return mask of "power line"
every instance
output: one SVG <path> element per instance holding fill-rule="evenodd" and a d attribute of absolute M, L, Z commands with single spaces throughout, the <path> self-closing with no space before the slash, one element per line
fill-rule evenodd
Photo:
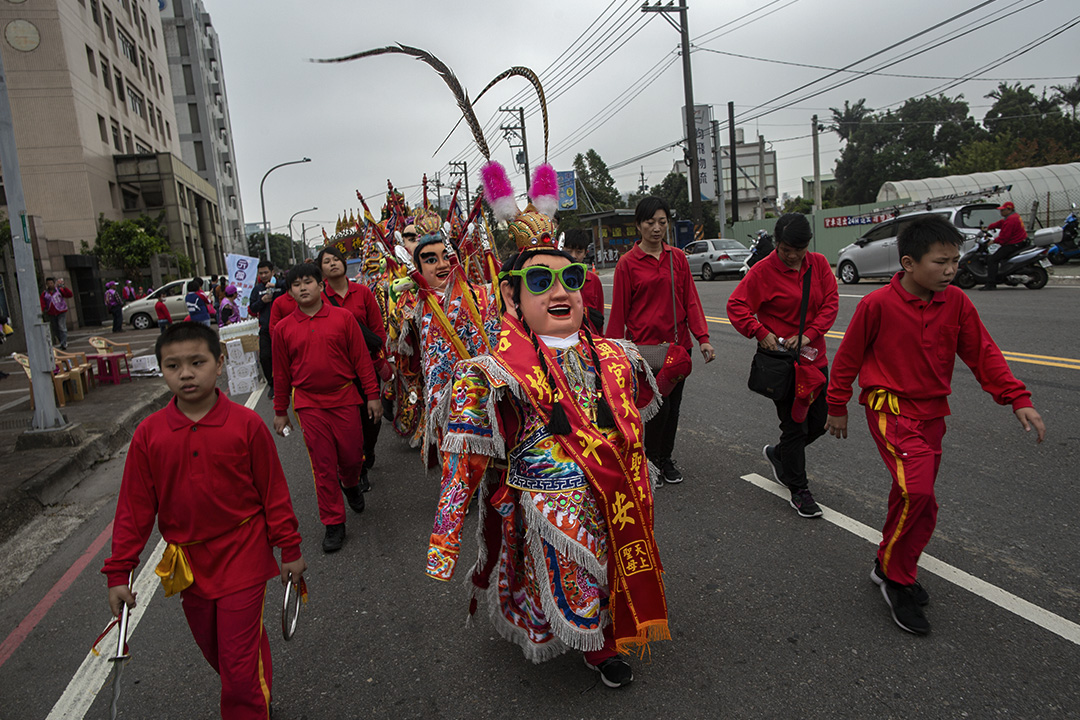
<path fill-rule="evenodd" d="M 691 39 L 692 42 L 706 41 L 706 36 L 708 36 L 734 24 L 750 16 L 763 11 L 782 0 L 772 0 L 772 1 L 720 26 Z M 709 38 L 708 41 L 714 40 L 724 36 L 766 17 L 799 1 L 797 0 L 790 0 L 786 4 L 760 16 L 744 24 Z"/>

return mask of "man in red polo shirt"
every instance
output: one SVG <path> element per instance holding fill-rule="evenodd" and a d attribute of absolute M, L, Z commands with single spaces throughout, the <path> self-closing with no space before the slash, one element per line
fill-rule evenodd
<path fill-rule="evenodd" d="M 353 316 L 347 311 L 324 302 L 322 277 L 318 267 L 310 263 L 301 263 L 290 270 L 286 278 L 286 286 L 298 305 L 297 310 L 274 326 L 272 343 L 275 390 L 275 431 L 282 435 L 291 424 L 288 415 L 290 398 L 302 428 L 315 480 L 320 519 L 327 529 L 322 545 L 326 553 L 338 551 L 345 540 L 345 514 L 342 492 L 355 512 L 364 510 L 364 499 L 358 487 L 364 459 L 363 453 L 361 412 L 367 412 L 375 423 L 381 419 L 382 409 L 376 377 L 359 328 Z M 355 384 L 356 379 L 369 400 L 364 404 Z"/>
<path fill-rule="evenodd" d="M 608 337 L 629 339 L 641 346 L 676 342 L 690 352 L 693 348 L 691 335 L 697 339 L 706 364 L 715 359 L 704 314 L 685 255 L 665 242 L 670 218 L 670 208 L 663 199 L 652 196 L 641 199 L 635 210 L 635 220 L 640 237 L 633 248 L 620 259 L 615 271 L 612 309 L 607 332 Z M 661 471 L 663 480 L 674 485 L 684 479 L 672 457 L 685 381 L 679 381 L 665 398 L 658 413 L 645 426 L 645 454 Z M 674 279 L 674 311 L 672 280 Z"/>
<path fill-rule="evenodd" d="M 1027 240 L 1027 233 L 1020 215 L 1015 210 L 1014 202 L 1008 201 L 998 208 L 1003 220 L 992 222 L 987 226 L 988 230 L 1000 229 L 995 241 L 1000 247 L 987 259 L 987 280 L 981 290 L 995 290 L 999 265 L 1023 250 Z"/>

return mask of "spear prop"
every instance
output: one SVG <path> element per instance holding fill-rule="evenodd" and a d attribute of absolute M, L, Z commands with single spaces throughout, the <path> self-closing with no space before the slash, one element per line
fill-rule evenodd
<path fill-rule="evenodd" d="M 110 715 L 112 720 L 116 720 L 118 711 L 118 701 L 121 690 L 121 678 L 124 666 L 131 656 L 127 651 L 127 639 L 130 610 L 126 602 L 122 604 L 118 622 L 118 633 L 116 653 L 107 660 L 114 664 L 111 672 L 112 678 L 112 695 L 110 707 Z M 129 574 L 128 588 L 132 586 L 132 574 Z"/>

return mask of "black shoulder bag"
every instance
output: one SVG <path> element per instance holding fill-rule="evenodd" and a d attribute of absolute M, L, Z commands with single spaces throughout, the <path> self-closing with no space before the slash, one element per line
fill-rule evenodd
<path fill-rule="evenodd" d="M 799 361 L 808 303 L 812 272 L 812 268 L 808 267 L 804 276 L 798 335 L 798 343 L 795 349 L 768 350 L 759 346 L 752 361 L 748 383 L 748 388 L 752 391 L 776 401 L 783 401 L 790 393 L 795 377 L 795 364 Z"/>

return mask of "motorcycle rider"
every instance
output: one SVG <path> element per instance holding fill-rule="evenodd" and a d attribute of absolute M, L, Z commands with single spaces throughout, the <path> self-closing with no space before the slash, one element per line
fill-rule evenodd
<path fill-rule="evenodd" d="M 985 285 L 980 290 L 995 290 L 998 270 L 999 265 L 1022 250 L 1027 240 L 1027 233 L 1020 215 L 1016 212 L 1014 202 L 1008 201 L 998 208 L 1003 220 L 992 222 L 987 226 L 988 230 L 1000 229 L 995 241 L 1000 247 L 987 258 L 987 276 Z"/>

